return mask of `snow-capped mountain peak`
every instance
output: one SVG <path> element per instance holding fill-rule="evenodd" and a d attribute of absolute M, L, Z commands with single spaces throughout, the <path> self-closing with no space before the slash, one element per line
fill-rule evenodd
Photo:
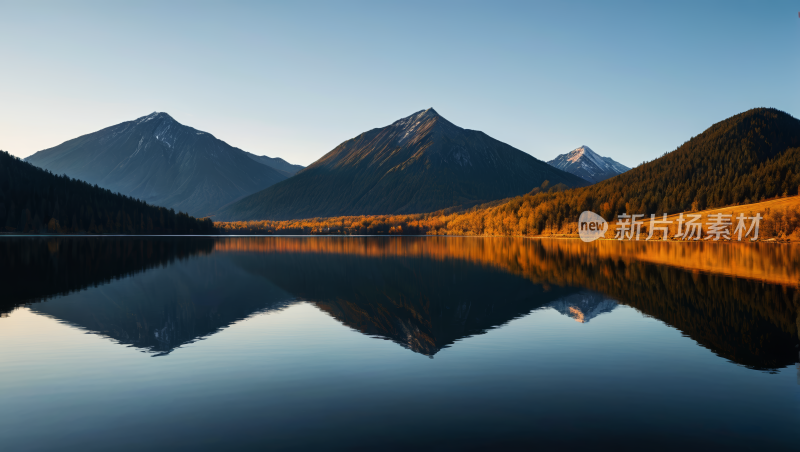
<path fill-rule="evenodd" d="M 560 155 L 555 159 L 549 162 L 550 165 L 562 170 L 581 177 L 590 182 L 599 182 L 629 170 L 629 168 L 615 161 L 608 157 L 601 156 L 587 146 L 584 145 L 565 154 Z"/>
<path fill-rule="evenodd" d="M 572 163 L 576 162 L 578 160 L 582 157 L 584 157 L 590 160 L 599 166 L 604 166 L 606 162 L 603 162 L 602 157 L 597 154 L 587 146 L 584 145 L 574 150 L 567 154 L 567 160 Z"/>

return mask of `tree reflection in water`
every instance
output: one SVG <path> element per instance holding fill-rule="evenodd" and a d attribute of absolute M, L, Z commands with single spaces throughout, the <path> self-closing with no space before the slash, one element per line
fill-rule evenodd
<path fill-rule="evenodd" d="M 159 355 L 210 334 L 256 312 L 282 308 L 299 300 L 310 302 L 345 325 L 370 336 L 388 339 L 416 352 L 431 356 L 462 338 L 484 333 L 539 308 L 550 307 L 581 322 L 611 311 L 617 301 L 671 325 L 720 356 L 758 370 L 774 370 L 797 362 L 800 265 L 800 247 L 766 244 L 660 243 L 598 241 L 588 244 L 575 240 L 500 238 L 407 237 L 88 238 L 5 238 L 0 241 L 0 267 L 5 295 L 0 310 L 6 312 L 18 305 L 45 300 L 49 302 L 31 305 L 31 309 Z M 56 297 L 103 284 L 98 290 L 82 292 L 80 297 Z"/>

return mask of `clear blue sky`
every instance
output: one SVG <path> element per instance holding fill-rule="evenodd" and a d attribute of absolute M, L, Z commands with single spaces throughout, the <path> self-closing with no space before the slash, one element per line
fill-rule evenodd
<path fill-rule="evenodd" d="M 710 2 L 469 2 L 465 1 L 275 2 L 0 2 L 0 148 L 21 158 L 74 137 L 157 111 L 166 111 L 180 122 L 208 132 L 244 150 L 307 165 L 349 138 L 431 106 L 461 128 L 477 129 L 546 161 L 583 144 L 630 167 L 672 150 L 714 123 L 751 108 L 769 105 L 800 117 L 800 1 Z"/>

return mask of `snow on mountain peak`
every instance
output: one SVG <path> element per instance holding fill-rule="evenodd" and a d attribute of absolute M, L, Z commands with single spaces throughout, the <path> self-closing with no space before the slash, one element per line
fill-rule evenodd
<path fill-rule="evenodd" d="M 567 161 L 571 163 L 575 163 L 577 161 L 583 156 L 585 151 L 583 147 L 581 147 L 569 152 L 567 155 Z"/>
<path fill-rule="evenodd" d="M 396 126 L 403 127 L 414 124 L 426 118 L 435 117 L 440 115 L 432 108 L 427 108 L 429 109 L 419 111 L 412 114 L 411 115 L 396 121 L 391 126 Z"/>
<path fill-rule="evenodd" d="M 609 158 L 601 156 L 585 145 L 573 150 L 566 154 L 562 154 L 555 159 L 549 162 L 552 166 L 582 177 L 587 180 L 594 182 L 600 181 L 617 174 L 627 171 L 628 168 L 616 162 Z"/>
<path fill-rule="evenodd" d="M 584 145 L 578 148 L 577 148 L 570 152 L 567 156 L 567 162 L 574 163 L 578 161 L 583 157 L 596 165 L 602 169 L 608 167 L 608 163 L 605 162 L 601 156 L 596 153 L 587 146 Z"/>
<path fill-rule="evenodd" d="M 407 117 L 401 119 L 394 122 L 391 126 L 400 129 L 400 135 L 398 138 L 398 144 L 401 144 L 414 135 L 417 130 L 419 125 L 436 117 L 440 117 L 438 113 L 432 108 L 427 108 L 429 109 L 419 111 Z"/>
<path fill-rule="evenodd" d="M 170 120 L 174 121 L 174 119 L 168 114 L 164 112 L 154 112 L 146 116 L 141 117 L 135 120 L 135 124 L 141 124 L 149 121 L 155 119 Z"/>

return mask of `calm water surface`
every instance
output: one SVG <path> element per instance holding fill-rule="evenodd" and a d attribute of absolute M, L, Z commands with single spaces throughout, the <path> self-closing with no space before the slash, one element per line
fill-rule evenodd
<path fill-rule="evenodd" d="M 511 448 L 797 449 L 800 435 L 800 380 L 798 376 L 800 251 L 796 246 L 594 242 L 502 238 L 378 237 L 162 238 L 0 238 L 0 450 L 97 450 L 344 449 L 351 450 Z"/>

